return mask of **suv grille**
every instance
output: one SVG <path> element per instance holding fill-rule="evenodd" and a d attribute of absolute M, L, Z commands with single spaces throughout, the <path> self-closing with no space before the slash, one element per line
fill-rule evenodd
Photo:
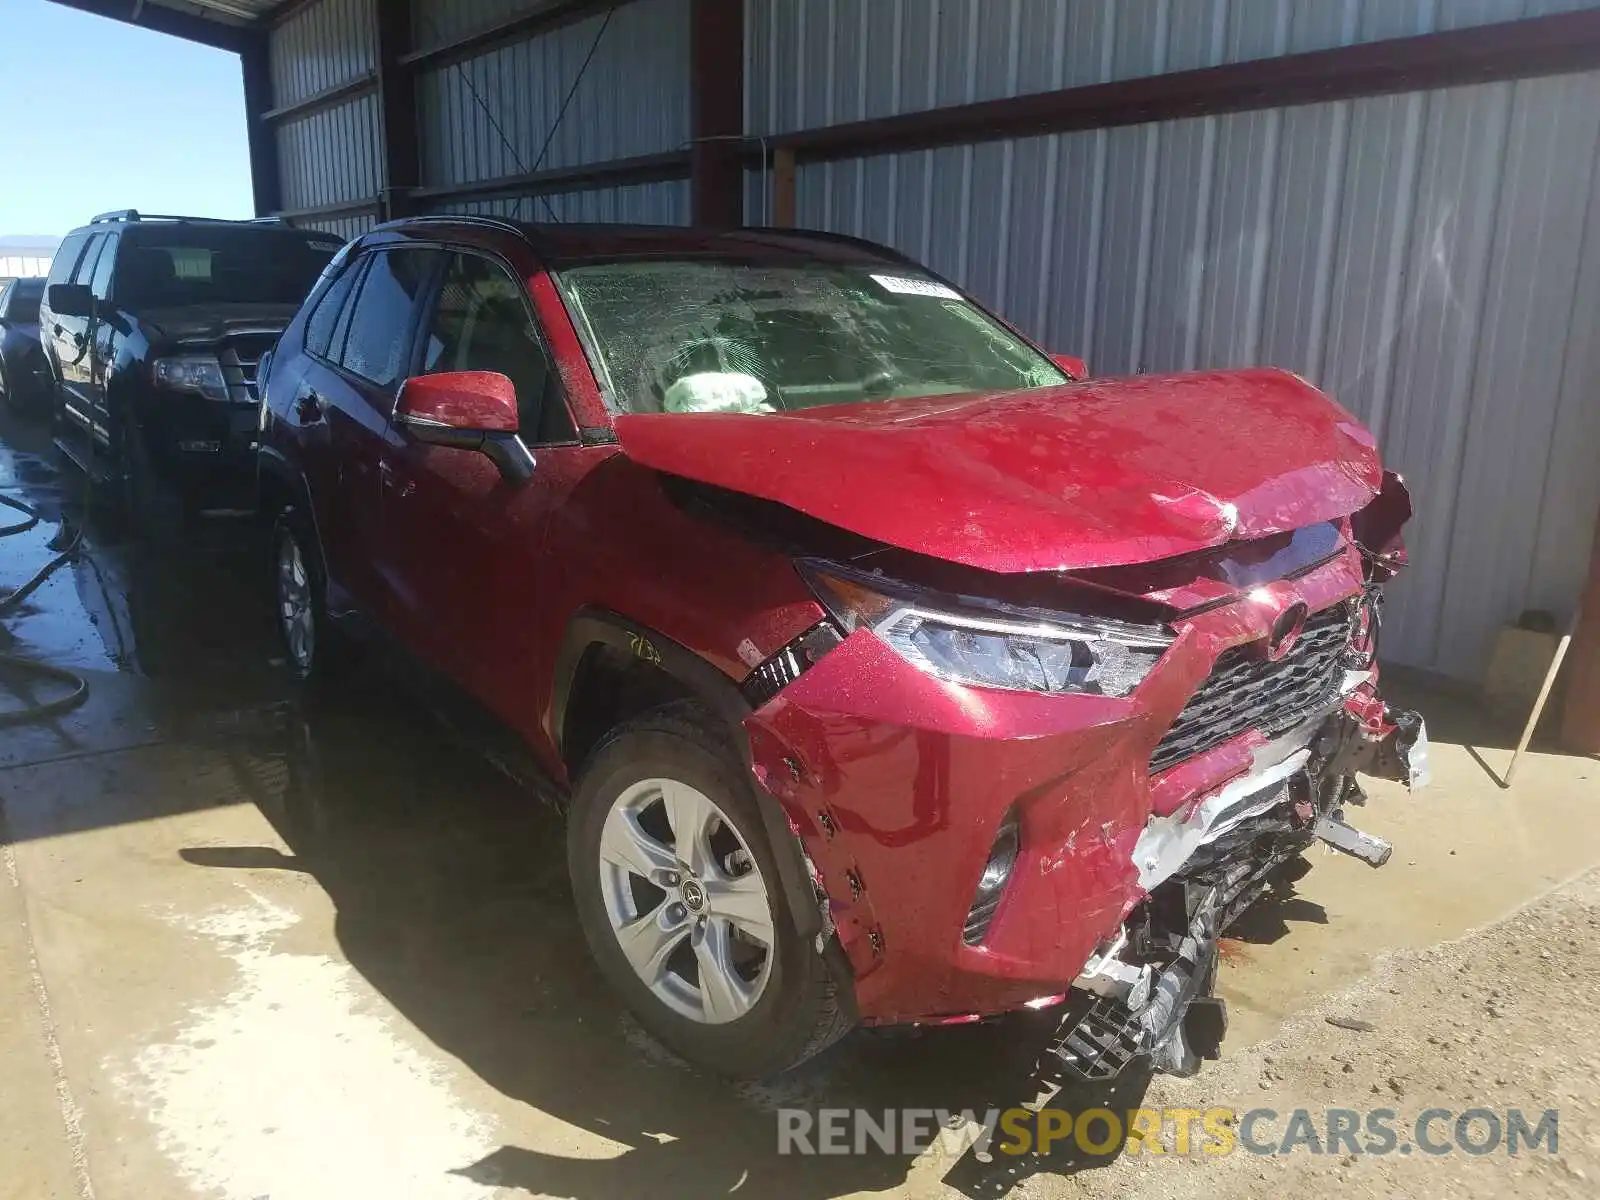
<path fill-rule="evenodd" d="M 258 401 L 257 374 L 260 359 L 279 340 L 277 333 L 236 334 L 227 339 L 219 349 L 218 357 L 232 401 L 243 403 L 254 403 Z"/>
<path fill-rule="evenodd" d="M 1341 657 L 1349 638 L 1350 608 L 1345 603 L 1309 616 L 1299 639 L 1286 656 L 1275 662 L 1252 654 L 1253 644 L 1231 648 L 1220 656 L 1210 674 L 1190 699 L 1151 755 L 1150 768 L 1152 775 L 1254 728 L 1269 736 L 1285 731 L 1329 705 L 1336 695 L 1341 677 Z"/>

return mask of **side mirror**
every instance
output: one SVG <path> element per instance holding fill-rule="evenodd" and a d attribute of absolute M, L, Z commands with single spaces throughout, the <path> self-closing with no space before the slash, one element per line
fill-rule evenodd
<path fill-rule="evenodd" d="M 484 371 L 458 371 L 411 377 L 403 384 L 396 404 L 395 419 L 415 440 L 432 445 L 479 452 L 494 461 L 504 478 L 517 482 L 530 478 L 536 462 L 518 434 L 519 416 L 515 387 L 506 375 Z"/>
<path fill-rule="evenodd" d="M 1089 378 L 1089 371 L 1086 360 L 1079 356 L 1059 354 L 1052 354 L 1049 358 L 1074 381 L 1081 381 Z"/>
<path fill-rule="evenodd" d="M 66 283 L 59 283 L 48 286 L 48 306 L 56 316 L 88 318 L 93 315 L 94 302 L 89 286 L 84 284 Z"/>

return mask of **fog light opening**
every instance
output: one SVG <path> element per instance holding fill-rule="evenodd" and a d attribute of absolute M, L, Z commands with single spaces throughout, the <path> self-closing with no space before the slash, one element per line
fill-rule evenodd
<path fill-rule="evenodd" d="M 1020 851 L 1020 826 L 1015 811 L 1011 810 L 1002 821 L 979 881 L 974 902 L 971 907 L 964 928 L 964 941 L 970 945 L 976 945 L 983 940 L 997 911 L 1006 886 L 1014 870 Z"/>

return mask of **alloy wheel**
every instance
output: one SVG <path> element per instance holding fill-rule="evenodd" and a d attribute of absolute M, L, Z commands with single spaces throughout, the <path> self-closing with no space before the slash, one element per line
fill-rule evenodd
<path fill-rule="evenodd" d="M 309 672 L 314 659 L 316 633 L 312 591 L 308 571 L 297 539 L 286 532 L 280 539 L 278 559 L 277 584 L 279 619 L 286 647 L 295 667 L 302 673 Z"/>
<path fill-rule="evenodd" d="M 768 983 L 774 961 L 776 934 L 767 884 L 742 836 L 715 801 L 677 779 L 651 778 L 628 787 L 611 803 L 599 844 L 600 883 L 611 930 L 631 967 L 659 1001 L 681 1016 L 705 1024 L 726 1024 L 744 1015 L 759 1001 Z"/>

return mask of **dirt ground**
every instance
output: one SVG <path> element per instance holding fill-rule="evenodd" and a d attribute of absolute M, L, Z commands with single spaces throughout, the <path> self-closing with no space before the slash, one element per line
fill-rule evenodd
<path fill-rule="evenodd" d="M 1268 1158 L 1238 1151 L 1225 1157 L 1125 1155 L 1113 1167 L 1076 1176 L 1083 1196 L 1127 1200 L 1163 1200 L 1167 1197 L 1348 1197 L 1352 1195 L 1429 1197 L 1600 1196 L 1600 996 L 1590 984 L 1600 970 L 1600 871 L 1569 882 L 1504 922 L 1445 945 L 1388 956 L 1366 979 L 1292 1017 L 1275 1037 L 1211 1065 L 1195 1080 L 1157 1079 L 1144 1099 L 1147 1106 L 1270 1108 L 1285 1116 L 1255 1138 L 1268 1143 L 1284 1131 L 1290 1110 L 1308 1108 L 1320 1128 L 1327 1107 L 1394 1109 L 1402 1144 L 1416 1115 L 1431 1107 L 1452 1110 L 1521 1108 L 1534 1124 L 1543 1109 L 1558 1109 L 1559 1152 L 1467 1154 L 1316 1155 L 1303 1150 Z M 1027 1196 L 1066 1195 L 1058 1181 L 1039 1175 L 1021 1190 Z M 1429 1130 L 1435 1143 L 1451 1140 L 1446 1122 Z M 1353 1030 L 1329 1023 L 1329 1017 L 1372 1026 Z"/>

